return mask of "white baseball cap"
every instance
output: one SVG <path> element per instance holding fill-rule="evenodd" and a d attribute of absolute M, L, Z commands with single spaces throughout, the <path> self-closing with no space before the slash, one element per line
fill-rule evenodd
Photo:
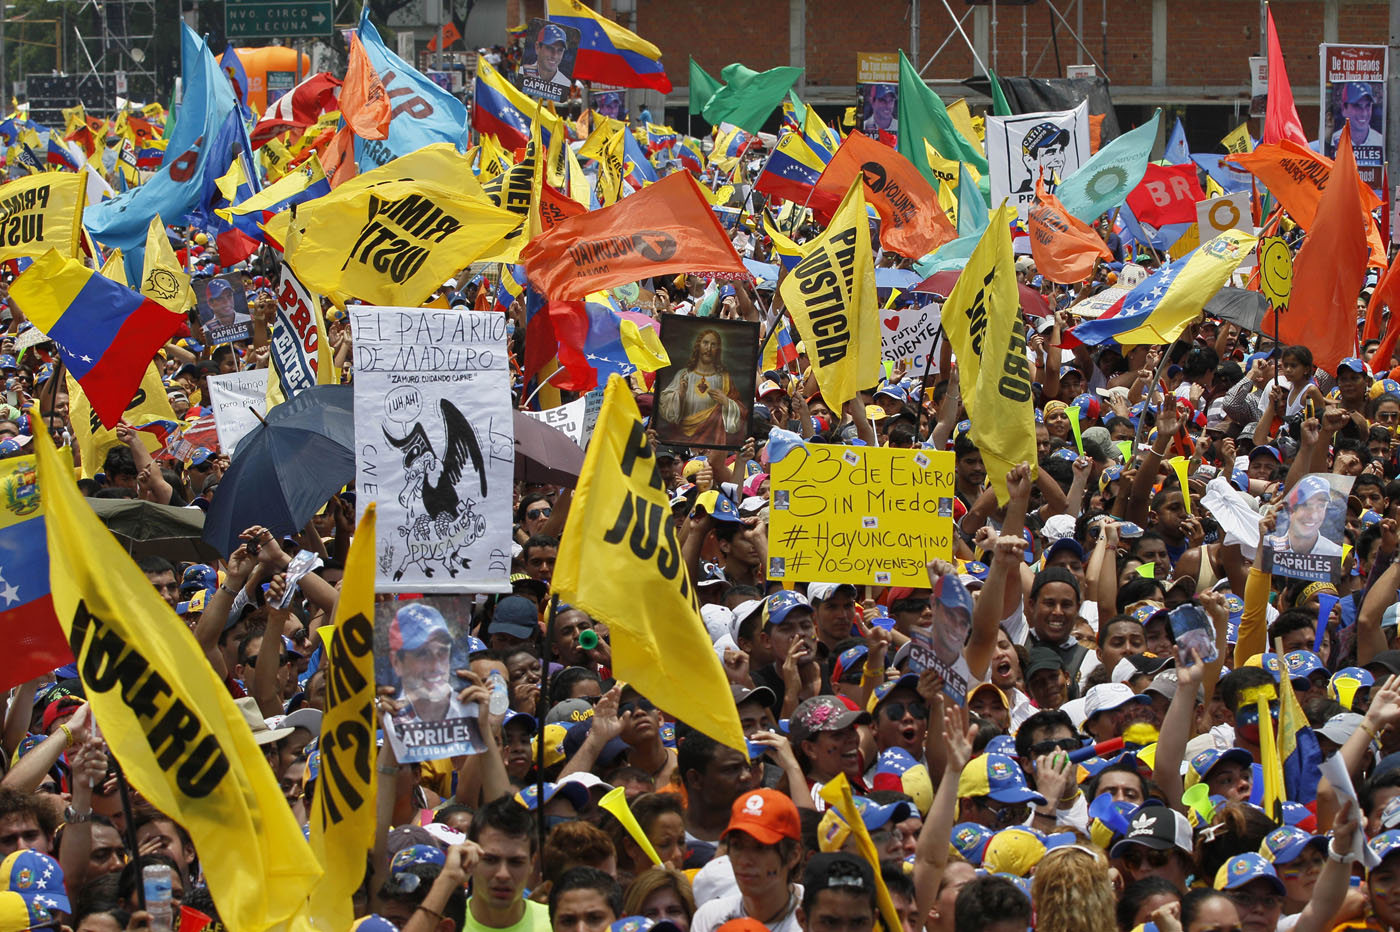
<path fill-rule="evenodd" d="M 1106 683 L 1091 687 L 1085 697 L 1085 721 L 1089 720 L 1099 713 L 1114 710 L 1128 703 L 1150 704 L 1150 698 L 1144 695 L 1135 694 L 1126 683 Z"/>

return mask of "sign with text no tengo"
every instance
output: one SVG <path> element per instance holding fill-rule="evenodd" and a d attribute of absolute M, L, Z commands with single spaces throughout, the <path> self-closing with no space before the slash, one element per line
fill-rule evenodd
<path fill-rule="evenodd" d="M 953 527 L 954 459 L 952 452 L 850 446 L 816 445 L 797 449 L 772 466 L 768 578 L 785 582 L 830 581 L 861 584 L 927 587 L 926 564 L 935 559 L 951 560 Z"/>

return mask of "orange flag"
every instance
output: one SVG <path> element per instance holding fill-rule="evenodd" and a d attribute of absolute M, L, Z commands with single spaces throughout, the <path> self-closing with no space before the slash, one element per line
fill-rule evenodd
<path fill-rule="evenodd" d="M 348 67 L 339 100 L 341 111 L 346 123 L 355 135 L 365 139 L 380 140 L 387 138 L 391 116 L 391 109 L 387 93 L 380 77 L 374 68 L 356 34 L 352 33 Z"/>
<path fill-rule="evenodd" d="M 552 301 L 582 301 L 589 293 L 654 276 L 687 272 L 713 273 L 722 277 L 749 278 L 747 270 L 689 172 L 676 172 L 611 206 L 565 219 L 541 236 L 531 239 L 519 256 L 532 283 Z"/>
<path fill-rule="evenodd" d="M 1306 147 L 1308 139 L 1298 115 L 1280 43 L 1271 10 L 1266 5 L 1268 76 L 1267 102 L 1265 123 L 1263 129 L 1263 143 L 1270 144 L 1288 140 Z"/>
<path fill-rule="evenodd" d="M 1313 223 L 1294 262 L 1293 287 L 1288 309 L 1267 314 L 1259 332 L 1272 333 L 1276 325 L 1281 341 L 1290 344 L 1306 344 L 1311 348 L 1316 365 L 1332 373 L 1343 358 L 1355 355 L 1356 302 L 1365 278 L 1368 255 L 1367 231 L 1369 215 L 1357 194 L 1359 179 L 1348 128 L 1342 133 L 1331 180 L 1324 189 Z"/>
<path fill-rule="evenodd" d="M 439 46 L 439 39 L 441 39 L 441 47 L 445 50 L 449 48 L 461 38 L 461 33 L 454 23 L 448 23 L 441 28 L 427 44 L 427 51 L 437 51 Z"/>
<path fill-rule="evenodd" d="M 939 205 L 937 193 L 909 160 L 893 149 L 861 133 L 851 133 L 839 147 L 818 180 L 811 198 L 811 206 L 827 218 L 837 209 L 857 174 L 863 173 L 865 178 L 864 192 L 868 204 L 876 209 L 881 219 L 880 242 L 884 248 L 909 258 L 919 258 L 957 237 L 957 231 Z"/>
<path fill-rule="evenodd" d="M 1375 339 L 1380 336 L 1383 308 L 1389 308 L 1394 316 L 1400 309 L 1400 263 L 1392 262 L 1380 278 L 1373 292 L 1367 308 L 1367 317 L 1362 339 L 1367 340 Z M 1393 318 L 1400 324 L 1400 317 Z"/>
<path fill-rule="evenodd" d="M 1076 284 L 1092 277 L 1097 257 L 1111 262 L 1113 256 L 1100 236 L 1088 225 L 1069 214 L 1060 201 L 1052 193 L 1046 192 L 1042 178 L 1036 182 L 1036 202 L 1029 208 L 1028 221 L 1032 255 L 1038 271 L 1048 280 L 1060 284 Z"/>
<path fill-rule="evenodd" d="M 1290 218 L 1306 231 L 1311 231 L 1325 187 L 1333 169 L 1333 161 L 1288 139 L 1275 144 L 1261 144 L 1251 152 L 1225 156 L 1224 161 L 1232 163 L 1256 176 L 1287 212 Z M 1382 268 L 1386 266 L 1386 251 L 1374 221 L 1368 217 L 1369 264 Z M 1380 201 L 1372 189 L 1358 175 L 1356 182 L 1360 203 L 1368 215 L 1380 205 Z"/>
<path fill-rule="evenodd" d="M 330 139 L 321 156 L 324 172 L 330 186 L 334 188 L 357 174 L 357 167 L 354 157 L 354 136 L 349 126 L 342 126 Z"/>

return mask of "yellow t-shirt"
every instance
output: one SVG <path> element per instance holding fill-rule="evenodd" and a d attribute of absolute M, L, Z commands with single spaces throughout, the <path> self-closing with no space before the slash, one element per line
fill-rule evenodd
<path fill-rule="evenodd" d="M 525 910 L 520 920 L 511 926 L 503 928 L 485 926 L 476 921 L 472 914 L 469 899 L 463 927 L 464 932 L 552 932 L 548 912 L 548 908 L 545 904 L 524 900 Z"/>

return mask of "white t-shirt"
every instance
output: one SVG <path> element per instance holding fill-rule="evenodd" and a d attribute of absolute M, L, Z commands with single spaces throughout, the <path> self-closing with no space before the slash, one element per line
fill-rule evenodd
<path fill-rule="evenodd" d="M 743 908 L 742 893 L 736 892 L 711 900 L 699 908 L 693 916 L 690 928 L 692 932 L 712 932 L 724 923 L 732 919 L 747 917 Z M 766 924 L 770 932 L 802 932 L 796 916 L 796 910 L 803 897 L 803 887 L 799 884 L 792 884 L 793 891 L 789 909 L 776 923 Z"/>

